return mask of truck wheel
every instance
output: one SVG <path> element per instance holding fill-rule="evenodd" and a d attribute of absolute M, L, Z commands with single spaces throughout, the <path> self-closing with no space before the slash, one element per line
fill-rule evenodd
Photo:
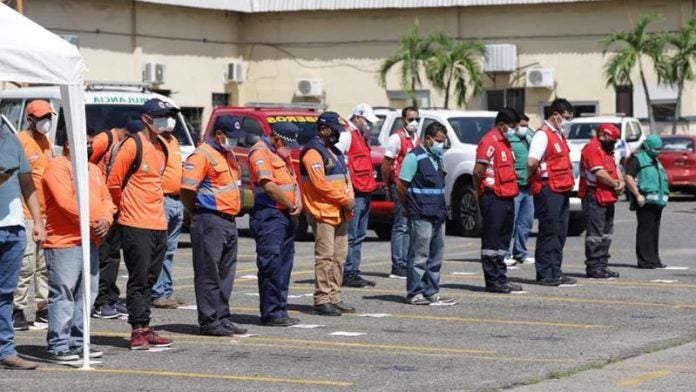
<path fill-rule="evenodd" d="M 452 206 L 452 216 L 457 235 L 468 237 L 476 237 L 480 236 L 482 225 L 482 220 L 479 208 L 477 194 L 469 184 L 455 188 Z"/>
<path fill-rule="evenodd" d="M 374 229 L 375 232 L 377 236 L 380 240 L 386 241 L 391 240 L 392 229 L 392 225 L 381 224 L 383 225 L 377 225 Z"/>
<path fill-rule="evenodd" d="M 295 232 L 295 241 L 301 241 L 306 240 L 310 237 L 308 232 L 309 228 L 309 225 L 307 220 L 305 214 L 300 214 L 298 218 L 298 223 Z"/>
<path fill-rule="evenodd" d="M 571 213 L 569 218 L 568 233 L 569 236 L 580 236 L 585 231 L 586 227 L 586 216 L 581 211 L 577 213 Z"/>

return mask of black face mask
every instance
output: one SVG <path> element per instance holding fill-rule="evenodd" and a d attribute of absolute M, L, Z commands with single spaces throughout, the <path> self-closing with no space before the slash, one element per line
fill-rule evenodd
<path fill-rule="evenodd" d="M 602 140 L 601 143 L 603 150 L 608 153 L 613 151 L 615 147 L 615 143 L 617 142 L 610 140 Z"/>
<path fill-rule="evenodd" d="M 331 133 L 329 137 L 329 142 L 332 144 L 336 144 L 339 140 L 340 136 L 340 132 L 339 131 L 332 128 L 331 129 Z"/>

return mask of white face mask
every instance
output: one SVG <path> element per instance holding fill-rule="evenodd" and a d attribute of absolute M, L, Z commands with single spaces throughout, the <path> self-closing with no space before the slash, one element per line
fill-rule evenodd
<path fill-rule="evenodd" d="M 417 131 L 419 123 L 418 122 L 414 120 L 415 121 L 412 121 L 406 125 L 406 128 L 409 132 L 414 133 Z"/>
<path fill-rule="evenodd" d="M 175 119 L 171 117 L 159 117 L 153 119 L 153 127 L 155 132 L 159 134 L 166 132 L 170 132 L 173 130 L 176 123 Z"/>
<path fill-rule="evenodd" d="M 528 127 L 519 126 L 516 131 L 519 136 L 523 136 L 527 133 Z"/>
<path fill-rule="evenodd" d="M 564 119 L 561 122 L 560 126 L 560 130 L 565 132 L 566 131 L 568 130 L 570 122 L 568 120 Z"/>
<path fill-rule="evenodd" d="M 238 138 L 226 137 L 226 140 L 223 146 L 224 148 L 228 149 L 232 149 L 236 147 L 238 143 Z"/>
<path fill-rule="evenodd" d="M 515 133 L 515 128 L 507 127 L 506 126 L 506 130 L 507 134 L 511 135 Z"/>
<path fill-rule="evenodd" d="M 52 124 L 52 120 L 50 119 L 41 119 L 43 120 L 39 120 L 36 124 L 36 127 L 37 131 L 43 134 L 48 134 L 50 131 Z"/>

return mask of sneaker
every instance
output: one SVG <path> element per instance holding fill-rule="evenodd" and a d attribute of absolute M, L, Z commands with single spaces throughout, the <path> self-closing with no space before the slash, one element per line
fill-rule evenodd
<path fill-rule="evenodd" d="M 89 357 L 92 359 L 101 358 L 103 357 L 103 353 L 102 351 L 91 348 L 90 347 L 89 353 Z M 78 348 L 75 348 L 70 351 L 79 356 L 79 358 L 82 358 L 83 354 L 83 348 L 82 347 Z"/>
<path fill-rule="evenodd" d="M 247 333 L 247 329 L 241 327 L 235 323 L 228 319 L 223 319 L 222 321 L 221 319 L 222 326 L 226 329 L 230 331 L 234 334 L 239 334 L 239 335 Z"/>
<path fill-rule="evenodd" d="M 39 367 L 37 363 L 25 360 L 20 357 L 16 355 L 4 359 L 4 360 L 0 361 L 0 366 L 6 369 L 19 370 L 33 370 Z"/>
<path fill-rule="evenodd" d="M 560 286 L 567 287 L 573 287 L 577 286 L 577 281 L 576 279 L 564 276 L 562 276 L 560 280 Z"/>
<path fill-rule="evenodd" d="M 232 336 L 234 333 L 230 330 L 226 328 L 220 323 L 215 322 L 207 325 L 201 326 L 199 328 L 200 334 L 207 336 L 218 336 L 216 337 L 225 336 Z"/>
<path fill-rule="evenodd" d="M 407 303 L 413 305 L 428 305 L 432 302 L 427 299 L 421 294 L 418 294 L 410 298 L 407 298 Z"/>
<path fill-rule="evenodd" d="M 342 301 L 340 301 L 340 302 L 332 304 L 332 305 L 342 313 L 355 313 L 356 311 L 355 307 L 346 304 Z"/>
<path fill-rule="evenodd" d="M 423 297 L 430 303 L 451 303 L 455 302 L 455 298 L 445 297 L 438 294 L 435 294 L 431 296 Z"/>
<path fill-rule="evenodd" d="M 50 353 L 49 356 L 49 360 L 61 362 L 75 361 L 80 359 L 81 357 L 77 352 L 70 350 L 67 350 L 56 353 Z"/>
<path fill-rule="evenodd" d="M 12 316 L 13 323 L 13 327 L 15 331 L 25 331 L 29 330 L 29 325 L 27 321 L 24 313 L 22 309 L 14 309 Z"/>
<path fill-rule="evenodd" d="M 519 262 L 515 259 L 511 257 L 505 257 L 504 260 L 505 265 L 509 267 L 509 266 L 513 266 Z"/>
<path fill-rule="evenodd" d="M 115 306 L 111 304 L 105 304 L 100 306 L 95 306 L 92 313 L 92 317 L 96 318 L 105 319 L 114 319 L 120 317 L 123 313 L 119 312 Z"/>
<path fill-rule="evenodd" d="M 529 256 L 522 259 L 516 261 L 521 264 L 535 264 L 535 258 L 533 257 L 529 257 Z"/>
<path fill-rule="evenodd" d="M 173 342 L 173 340 L 169 338 L 165 338 L 158 335 L 153 328 L 146 328 L 146 337 L 147 341 L 151 347 L 161 348 L 166 347 L 170 347 Z"/>
<path fill-rule="evenodd" d="M 48 308 L 46 308 L 41 310 L 37 310 L 35 314 L 35 324 L 37 323 L 48 324 Z"/>
<path fill-rule="evenodd" d="M 402 279 L 406 279 L 407 275 L 407 270 L 405 266 L 396 266 L 398 267 L 393 267 L 389 276 L 389 278 Z"/>
<path fill-rule="evenodd" d="M 176 309 L 179 305 L 178 301 L 175 300 L 171 298 L 158 298 L 152 302 L 152 304 L 155 308 L 164 309 Z"/>
<path fill-rule="evenodd" d="M 132 331 L 130 342 L 130 350 L 149 350 L 150 347 L 147 336 L 148 330 L 144 328 L 137 328 Z"/>
<path fill-rule="evenodd" d="M 554 279 L 547 278 L 543 279 L 537 280 L 537 284 L 541 286 L 547 286 L 556 287 L 561 285 L 561 280 L 559 279 Z"/>
<path fill-rule="evenodd" d="M 128 315 L 128 311 L 126 303 L 124 299 L 123 299 L 118 298 L 112 305 L 121 315 Z"/>

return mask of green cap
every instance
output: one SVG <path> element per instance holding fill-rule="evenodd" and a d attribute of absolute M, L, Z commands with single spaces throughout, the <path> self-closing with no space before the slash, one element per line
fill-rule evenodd
<path fill-rule="evenodd" d="M 645 140 L 644 145 L 645 143 L 645 146 L 651 149 L 659 150 L 663 148 L 663 143 L 661 138 L 657 135 L 649 135 Z"/>

